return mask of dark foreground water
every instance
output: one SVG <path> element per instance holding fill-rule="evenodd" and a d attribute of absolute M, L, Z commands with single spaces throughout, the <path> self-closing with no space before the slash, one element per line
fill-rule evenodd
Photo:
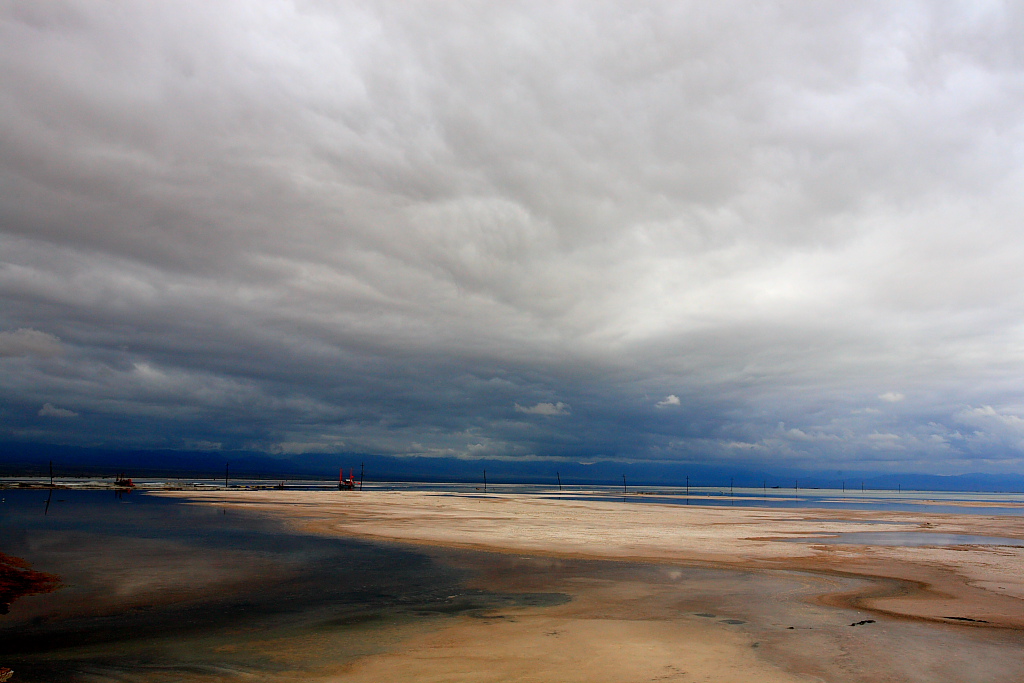
<path fill-rule="evenodd" d="M 291 533 L 270 522 L 211 507 L 198 506 L 136 492 L 119 496 L 110 491 L 0 491 L 0 552 L 28 560 L 36 570 L 60 575 L 64 585 L 58 592 L 17 598 L 0 620 L 0 666 L 15 670 L 15 681 L 166 680 L 223 680 L 336 667 L 348 660 L 378 651 L 417 630 L 454 615 L 471 615 L 510 604 L 551 604 L 568 599 L 560 595 L 506 594 L 463 588 L 471 572 L 402 547 Z"/>

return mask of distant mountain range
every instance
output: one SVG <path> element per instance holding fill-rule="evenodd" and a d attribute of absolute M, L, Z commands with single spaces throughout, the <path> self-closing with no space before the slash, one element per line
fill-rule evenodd
<path fill-rule="evenodd" d="M 771 471 L 755 466 L 727 466 L 708 464 L 599 461 L 588 464 L 562 461 L 469 460 L 450 458 L 416 458 L 354 453 L 275 456 L 257 452 L 231 451 L 123 450 L 3 442 L 0 446 L 0 477 L 46 476 L 51 461 L 57 476 L 110 476 L 122 472 L 135 477 L 152 476 L 222 478 L 228 464 L 231 478 L 294 479 L 336 479 L 340 468 L 354 469 L 357 476 L 362 465 L 366 481 L 468 482 L 482 481 L 485 469 L 489 484 L 516 483 L 556 484 L 558 477 L 566 485 L 621 485 L 625 476 L 627 486 L 684 486 L 688 481 L 691 486 L 739 487 L 824 488 L 915 490 L 1024 492 L 1024 475 L 972 473 L 952 476 L 906 473 L 815 471 L 784 469 Z"/>

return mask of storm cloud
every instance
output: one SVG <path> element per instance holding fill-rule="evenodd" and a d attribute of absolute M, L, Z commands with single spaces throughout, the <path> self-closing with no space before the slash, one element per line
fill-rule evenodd
<path fill-rule="evenodd" d="M 1024 15 L 1016 3 L 674 2 L 126 2 L 6 0 L 0 4 L 0 411 L 8 441 L 287 453 L 352 451 L 390 455 L 786 464 L 795 467 L 939 472 L 1019 471 L 1024 457 L 1024 57 Z"/>

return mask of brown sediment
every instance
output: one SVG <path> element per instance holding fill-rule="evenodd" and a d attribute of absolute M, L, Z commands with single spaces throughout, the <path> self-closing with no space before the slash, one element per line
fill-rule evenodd
<path fill-rule="evenodd" d="M 61 585 L 60 577 L 56 575 L 33 570 L 28 562 L 23 559 L 5 554 L 0 551 L 0 614 L 7 614 L 10 604 L 19 598 L 29 595 L 47 593 L 57 590 Z"/>
<path fill-rule="evenodd" d="M 624 560 L 739 569 L 792 570 L 863 579 L 868 583 L 856 590 L 821 595 L 816 599 L 822 604 L 866 610 L 901 618 L 959 624 L 964 626 L 1024 630 L 1024 548 L 1003 546 L 896 547 L 794 543 L 790 540 L 857 530 L 916 531 L 1024 538 L 1024 529 L 1019 518 L 941 513 L 733 508 L 645 504 L 633 505 L 607 501 L 565 500 L 527 494 L 479 496 L 441 495 L 423 492 L 363 492 L 358 495 L 341 495 L 331 492 L 217 492 L 183 495 L 197 501 L 236 506 L 281 517 L 308 531 L 420 544 L 555 557 Z"/>

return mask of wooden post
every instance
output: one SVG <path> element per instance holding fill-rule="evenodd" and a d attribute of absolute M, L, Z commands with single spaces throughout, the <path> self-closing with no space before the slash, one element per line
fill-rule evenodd
<path fill-rule="evenodd" d="M 51 490 L 53 487 L 53 468 L 52 461 L 53 460 L 49 461 L 49 470 L 50 484 Z"/>
<path fill-rule="evenodd" d="M 798 480 L 795 480 L 795 486 L 794 488 L 795 492 L 795 496 L 799 497 L 798 496 Z"/>
<path fill-rule="evenodd" d="M 560 473 L 556 471 L 556 477 L 558 481 L 558 486 L 560 493 L 562 490 L 562 485 L 560 479 Z"/>
<path fill-rule="evenodd" d="M 483 489 L 485 493 L 487 490 L 486 469 L 484 469 L 483 472 L 483 483 L 484 487 Z"/>
<path fill-rule="evenodd" d="M 626 478 L 625 474 L 622 475 L 623 481 L 623 489 L 624 495 L 626 492 Z"/>

